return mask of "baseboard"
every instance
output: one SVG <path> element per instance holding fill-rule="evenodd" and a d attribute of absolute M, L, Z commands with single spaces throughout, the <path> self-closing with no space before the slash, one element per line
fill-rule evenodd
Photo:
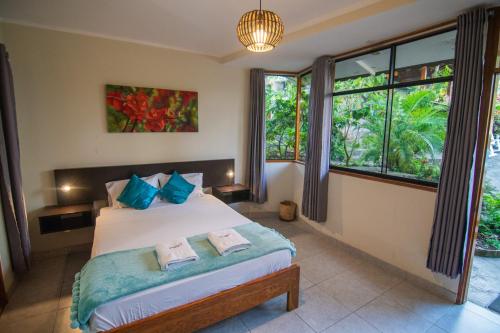
<path fill-rule="evenodd" d="M 38 251 L 32 253 L 32 260 L 36 262 L 37 261 L 55 257 L 66 255 L 71 253 L 91 251 L 92 247 L 92 243 L 86 243 L 84 244 L 80 244 L 56 249 L 45 251 Z"/>
<path fill-rule="evenodd" d="M 331 232 L 325 232 L 318 223 L 308 221 L 301 217 L 298 217 L 299 220 L 305 223 L 324 235 L 331 238 L 336 244 L 357 257 L 364 259 L 374 264 L 383 268 L 384 270 L 397 275 L 406 280 L 431 293 L 454 303 L 457 295 L 456 293 L 446 288 L 414 274 L 404 270 L 394 265 L 376 257 L 364 251 L 342 241 L 334 237 Z"/>

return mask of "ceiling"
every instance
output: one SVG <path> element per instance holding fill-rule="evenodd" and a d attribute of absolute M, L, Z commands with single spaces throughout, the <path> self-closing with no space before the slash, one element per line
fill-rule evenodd
<path fill-rule="evenodd" d="M 4 21 L 153 45 L 212 56 L 222 63 L 240 67 L 260 67 L 279 70 L 297 70 L 309 66 L 316 57 L 325 54 L 336 54 L 454 18 L 465 9 L 483 4 L 500 4 L 499 0 L 297 0 L 263 0 L 263 8 L 275 11 L 283 20 L 285 27 L 285 38 L 275 50 L 262 54 L 254 54 L 244 49 L 237 39 L 235 32 L 236 24 L 243 13 L 258 7 L 258 0 L 102 0 L 0 0 L 0 16 Z"/>

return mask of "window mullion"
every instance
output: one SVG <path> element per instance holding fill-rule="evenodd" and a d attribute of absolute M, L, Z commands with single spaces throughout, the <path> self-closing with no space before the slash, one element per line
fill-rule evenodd
<path fill-rule="evenodd" d="M 385 116 L 385 121 L 384 136 L 381 169 L 381 174 L 387 174 L 388 155 L 389 149 L 389 144 L 391 124 L 392 116 L 393 94 L 394 90 L 392 88 L 388 88 L 387 93 L 386 111 Z M 395 68 L 396 50 L 396 46 L 392 46 L 391 49 L 390 65 L 389 66 L 390 70 L 389 79 L 389 87 L 392 87 L 394 83 Z"/>

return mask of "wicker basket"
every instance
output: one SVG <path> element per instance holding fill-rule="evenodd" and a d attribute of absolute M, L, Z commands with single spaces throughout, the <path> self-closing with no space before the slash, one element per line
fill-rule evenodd
<path fill-rule="evenodd" d="M 297 206 L 294 202 L 286 200 L 281 202 L 280 203 L 279 218 L 284 221 L 294 221 L 296 218 L 296 210 Z"/>

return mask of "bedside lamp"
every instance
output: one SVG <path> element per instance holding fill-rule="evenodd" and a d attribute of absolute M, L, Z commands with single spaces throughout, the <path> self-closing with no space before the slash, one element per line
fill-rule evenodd
<path fill-rule="evenodd" d="M 61 187 L 61 191 L 66 193 L 71 191 L 72 187 L 70 186 L 72 185 L 66 184 Z"/>
<path fill-rule="evenodd" d="M 226 173 L 226 175 L 230 184 L 233 184 L 234 182 L 234 171 L 232 170 L 228 170 Z"/>

